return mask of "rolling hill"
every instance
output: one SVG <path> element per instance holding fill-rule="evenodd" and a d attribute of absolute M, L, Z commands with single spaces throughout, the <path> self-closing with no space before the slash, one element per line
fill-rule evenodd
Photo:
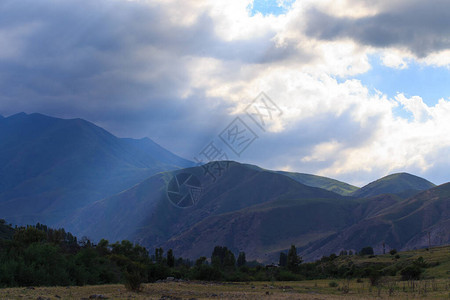
<path fill-rule="evenodd" d="M 20 113 L 0 120 L 0 217 L 16 224 L 32 224 L 39 222 L 53 225 L 73 214 L 78 209 L 97 200 L 113 195 L 136 184 L 155 173 L 190 166 L 192 163 L 177 156 L 164 149 L 149 139 L 134 140 L 118 138 L 101 128 L 82 119 L 60 119 L 38 114 L 30 114 Z"/>
<path fill-rule="evenodd" d="M 398 173 L 389 175 L 370 183 L 363 187 L 351 193 L 352 196 L 361 198 L 365 198 L 379 195 L 384 194 L 395 194 L 404 198 L 411 196 L 420 192 L 434 187 L 434 184 L 420 177 L 406 173 Z"/>

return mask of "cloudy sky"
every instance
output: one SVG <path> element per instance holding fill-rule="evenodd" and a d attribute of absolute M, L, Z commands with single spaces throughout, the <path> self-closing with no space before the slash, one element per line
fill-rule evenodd
<path fill-rule="evenodd" d="M 320 174 L 360 185 L 390 173 L 404 171 L 420 175 L 438 184 L 450 181 L 450 7 L 449 0 L 284 0 L 171 1 L 79 0 L 2 0 L 0 6 L 0 114 L 6 116 L 21 112 L 37 112 L 64 118 L 82 117 L 122 137 L 149 137 L 172 151 L 189 159 L 197 157 L 211 141 L 231 159 L 256 164 L 268 168 Z M 220 135 L 237 116 L 258 137 L 238 156 L 223 144 Z M 258 115 L 245 113 L 263 91 L 283 113 L 263 114 L 265 128 L 257 127 Z"/>

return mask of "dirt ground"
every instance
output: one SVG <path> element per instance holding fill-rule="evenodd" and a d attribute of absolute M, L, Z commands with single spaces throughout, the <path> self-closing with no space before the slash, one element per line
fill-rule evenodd
<path fill-rule="evenodd" d="M 385 284 L 381 287 L 371 287 L 368 282 L 361 282 L 341 280 L 335 281 L 339 286 L 330 286 L 331 280 L 316 280 L 312 281 L 290 282 L 262 282 L 228 283 L 193 282 L 186 281 L 180 282 L 162 282 L 150 284 L 143 284 L 141 292 L 137 293 L 127 291 L 123 285 L 107 285 L 76 287 L 37 287 L 0 289 L 0 299 L 32 299 L 36 300 L 51 299 L 198 299 L 310 299 L 314 300 L 345 299 L 450 299 L 450 280 L 443 280 L 436 282 L 419 282 L 413 289 L 408 283 L 402 282 Z"/>

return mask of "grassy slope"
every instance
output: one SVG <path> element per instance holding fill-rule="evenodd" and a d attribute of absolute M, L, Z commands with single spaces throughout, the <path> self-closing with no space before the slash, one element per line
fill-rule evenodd
<path fill-rule="evenodd" d="M 352 193 L 351 195 L 357 197 L 370 197 L 382 194 L 387 194 L 389 193 L 403 195 L 407 197 L 411 196 L 419 191 L 423 191 L 435 187 L 434 184 L 422 178 L 406 173 L 397 173 L 384 177 L 373 182 Z"/>
<path fill-rule="evenodd" d="M 308 174 L 300 173 L 280 171 L 276 173 L 282 174 L 291 178 L 301 183 L 309 186 L 316 187 L 328 190 L 345 196 L 350 194 L 358 190 L 359 188 L 349 184 L 333 179 L 325 177 Z"/>
<path fill-rule="evenodd" d="M 432 247 L 430 250 L 422 249 L 413 250 L 398 252 L 400 258 L 395 258 L 395 255 L 388 254 L 380 255 L 376 255 L 375 257 L 352 255 L 354 256 L 343 256 L 338 258 L 341 264 L 347 264 L 352 261 L 356 265 L 377 264 L 381 264 L 386 266 L 385 268 L 397 267 L 400 269 L 409 264 L 420 257 L 423 257 L 425 262 L 432 265 L 431 267 L 425 269 L 423 276 L 424 279 L 441 278 L 450 278 L 450 245 L 446 245 L 448 246 Z"/>

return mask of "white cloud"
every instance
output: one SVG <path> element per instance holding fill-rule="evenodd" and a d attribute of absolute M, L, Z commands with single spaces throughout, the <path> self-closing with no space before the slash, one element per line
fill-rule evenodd
<path fill-rule="evenodd" d="M 404 69 L 408 68 L 408 59 L 412 59 L 412 55 L 407 53 L 406 53 L 393 49 L 385 51 L 381 54 L 381 60 L 383 64 L 384 65 L 391 68 L 400 69 Z"/>

